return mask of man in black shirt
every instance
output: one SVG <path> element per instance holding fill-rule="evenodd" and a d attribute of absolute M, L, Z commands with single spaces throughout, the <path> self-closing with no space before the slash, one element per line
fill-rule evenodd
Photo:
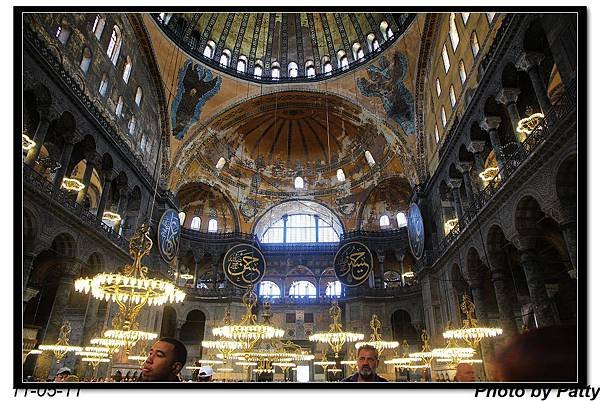
<path fill-rule="evenodd" d="M 385 378 L 381 377 L 376 374 L 376 369 L 378 365 L 378 353 L 377 349 L 370 345 L 366 344 L 358 348 L 357 353 L 357 362 L 358 372 L 342 380 L 344 382 L 388 382 Z"/>

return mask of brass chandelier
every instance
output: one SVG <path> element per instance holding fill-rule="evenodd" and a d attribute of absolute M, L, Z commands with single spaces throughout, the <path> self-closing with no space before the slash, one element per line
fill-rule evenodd
<path fill-rule="evenodd" d="M 57 343 L 53 344 L 43 344 L 39 346 L 39 349 L 43 351 L 52 351 L 56 358 L 56 362 L 59 363 L 66 356 L 68 352 L 76 352 L 84 350 L 82 347 L 69 345 L 69 340 L 68 336 L 71 331 L 71 325 L 69 321 L 65 321 L 61 327 L 59 337 Z"/>
<path fill-rule="evenodd" d="M 409 345 L 405 339 L 402 344 L 403 353 L 401 357 L 395 357 L 388 360 L 384 361 L 385 364 L 393 364 L 397 368 L 403 368 L 414 369 L 413 366 L 417 366 L 421 359 L 417 357 L 409 357 Z"/>
<path fill-rule="evenodd" d="M 422 350 L 419 352 L 409 353 L 408 357 L 419 359 L 419 362 L 412 363 L 409 368 L 411 369 L 424 368 L 430 368 L 433 357 L 433 353 L 429 344 L 429 337 L 426 331 L 423 329 L 422 333 L 421 338 L 423 342 Z"/>
<path fill-rule="evenodd" d="M 336 360 L 342 347 L 347 342 L 352 342 L 364 339 L 364 334 L 343 331 L 340 321 L 341 315 L 341 310 L 338 305 L 337 300 L 334 300 L 329 310 L 332 321 L 328 332 L 318 332 L 310 336 L 309 341 L 318 342 L 329 344 L 334 352 Z"/>
<path fill-rule="evenodd" d="M 223 359 L 222 363 L 226 363 L 231 358 L 231 354 L 236 350 L 244 348 L 244 343 L 240 341 L 237 341 L 225 339 L 217 339 L 215 340 L 204 340 L 201 342 L 201 346 L 208 349 L 214 349 L 218 350 Z M 223 319 L 223 327 L 230 327 L 231 325 L 230 311 L 226 309 L 225 315 Z"/>
<path fill-rule="evenodd" d="M 451 330 L 446 330 L 443 334 L 444 339 L 456 339 L 463 340 L 472 348 L 476 348 L 484 338 L 491 338 L 502 335 L 502 329 L 497 327 L 482 327 L 478 326 L 477 321 L 474 317 L 475 311 L 475 306 L 467 295 L 463 293 L 463 301 L 461 304 L 461 311 L 466 314 L 466 318 L 463 322 L 463 326 L 459 329 Z"/>
<path fill-rule="evenodd" d="M 373 332 L 372 333 L 369 341 L 363 342 L 357 342 L 355 345 L 356 349 L 357 349 L 364 345 L 370 345 L 376 348 L 380 357 L 383 351 L 383 350 L 397 348 L 400 344 L 396 341 L 384 341 L 380 333 L 381 329 L 381 322 L 376 314 L 373 314 L 370 322 L 370 326 Z"/>

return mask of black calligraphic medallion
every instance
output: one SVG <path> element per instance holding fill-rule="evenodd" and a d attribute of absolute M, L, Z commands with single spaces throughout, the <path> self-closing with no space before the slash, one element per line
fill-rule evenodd
<path fill-rule="evenodd" d="M 168 209 L 163 214 L 160 220 L 158 230 L 158 245 L 159 251 L 162 257 L 167 263 L 171 263 L 175 258 L 178 252 L 181 228 L 178 213 L 175 209 Z"/>
<path fill-rule="evenodd" d="M 264 257 L 260 251 L 253 246 L 246 244 L 238 244 L 231 248 L 226 254 L 223 261 L 223 269 L 225 277 L 234 285 L 241 288 L 246 288 L 259 282 L 265 274 L 266 267 Z"/>
<path fill-rule="evenodd" d="M 425 238 L 424 231 L 424 226 L 422 216 L 419 207 L 415 203 L 411 203 L 408 213 L 407 223 L 408 235 L 411 252 L 416 259 L 420 259 L 423 255 Z"/>
<path fill-rule="evenodd" d="M 350 242 L 343 245 L 336 254 L 334 260 L 334 267 L 335 273 L 339 281 L 344 285 L 351 287 L 358 286 L 367 280 L 373 266 L 373 257 L 368 247 L 361 243 L 357 242 Z"/>

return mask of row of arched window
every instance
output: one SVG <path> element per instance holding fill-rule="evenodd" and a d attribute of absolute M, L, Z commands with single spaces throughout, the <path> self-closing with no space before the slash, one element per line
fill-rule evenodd
<path fill-rule="evenodd" d="M 265 67 L 262 60 L 256 60 L 254 64 L 254 71 L 248 71 L 248 57 L 241 54 L 235 62 L 235 70 L 240 73 L 252 73 L 255 78 L 262 78 Z M 224 67 L 234 67 L 232 64 L 232 53 L 230 49 L 224 49 L 219 57 L 219 64 Z M 340 50 L 336 53 L 338 69 L 347 69 L 349 66 L 348 56 L 344 50 Z M 215 59 L 216 43 L 212 40 L 208 40 L 203 51 L 203 56 L 209 59 Z M 394 32 L 386 21 L 380 22 L 380 29 L 383 40 L 386 41 L 394 37 Z M 361 61 L 365 56 L 364 50 L 359 42 L 355 42 L 352 46 L 352 53 L 354 61 Z M 367 44 L 371 53 L 380 50 L 380 45 L 374 33 L 367 34 Z M 305 77 L 311 78 L 316 76 L 316 72 L 314 60 L 307 60 L 304 66 L 305 72 Z M 333 69 L 330 56 L 327 55 L 322 57 L 322 69 L 321 73 L 326 75 L 331 73 Z M 299 65 L 293 61 L 287 64 L 287 76 L 293 78 L 298 77 L 299 73 Z M 281 76 L 281 65 L 276 61 L 271 64 L 271 79 L 278 80 Z M 160 13 L 159 18 L 163 24 L 168 24 L 172 15 L 165 13 Z M 190 35 L 190 45 L 194 48 L 198 45 L 199 39 L 199 35 Z"/>
<path fill-rule="evenodd" d="M 289 290 L 289 297 L 296 298 L 302 297 L 305 298 L 316 298 L 317 292 L 314 284 L 305 280 L 300 280 L 292 283 Z M 281 289 L 275 282 L 266 280 L 267 281 L 261 281 L 259 285 L 259 296 L 270 298 L 281 298 Z M 342 285 L 338 280 L 327 283 L 325 295 L 328 297 L 341 297 Z"/>
<path fill-rule="evenodd" d="M 194 216 L 191 221 L 190 225 L 190 229 L 200 231 L 201 225 L 201 218 L 198 216 Z M 218 224 L 217 219 L 211 218 L 208 223 L 208 232 L 218 232 Z M 186 219 L 186 212 L 180 212 L 179 214 L 180 226 L 184 226 Z"/>
<path fill-rule="evenodd" d="M 398 227 L 404 227 L 407 225 L 407 221 L 406 216 L 403 212 L 398 212 L 395 217 L 397 222 Z M 390 226 L 390 219 L 388 215 L 382 215 L 379 220 L 379 224 L 381 228 L 385 228 Z"/>
<path fill-rule="evenodd" d="M 460 37 L 456 22 L 457 18 L 457 13 L 449 13 L 449 33 L 450 42 L 453 52 L 455 52 L 460 42 Z M 480 48 L 477 33 L 474 29 L 470 36 L 470 45 L 473 58 L 476 59 L 479 53 Z M 443 44 L 441 52 L 441 56 L 445 72 L 447 75 L 451 67 L 451 63 L 447 48 L 447 43 Z M 465 84 L 467 77 L 464 60 L 460 59 L 458 63 L 458 69 L 461 85 Z M 450 84 L 448 91 L 448 95 L 452 109 L 455 108 L 457 101 L 454 85 Z M 440 109 L 440 117 L 443 129 L 447 124 L 447 117 L 445 107 L 442 105 Z M 442 90 L 439 77 L 435 80 L 435 88 L 438 99 L 441 96 Z M 465 29 L 471 13 L 460 13 L 463 25 Z M 434 129 L 434 136 L 436 143 L 439 142 L 439 130 L 436 122 Z M 492 25 L 495 13 L 486 13 L 488 24 Z"/>

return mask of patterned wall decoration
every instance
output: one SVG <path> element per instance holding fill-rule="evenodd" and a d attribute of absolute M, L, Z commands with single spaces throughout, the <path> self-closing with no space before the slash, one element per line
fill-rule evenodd
<path fill-rule="evenodd" d="M 173 135 L 178 139 L 182 139 L 191 126 L 199 120 L 200 115 L 203 105 L 220 90 L 221 82 L 221 77 L 217 76 L 213 79 L 211 70 L 205 69 L 200 65 L 192 63 L 189 59 L 180 71 L 177 89 L 177 94 L 172 105 L 171 116 L 171 122 L 173 129 Z"/>
<path fill-rule="evenodd" d="M 415 133 L 414 119 L 415 113 L 413 97 L 411 93 L 406 87 L 403 81 L 407 73 L 408 67 L 407 56 L 397 51 L 394 55 L 392 64 L 386 57 L 381 57 L 379 61 L 379 65 L 374 64 L 366 68 L 368 78 L 361 78 L 357 79 L 357 85 L 362 95 L 369 97 L 380 97 L 388 117 L 397 122 L 409 136 Z"/>

